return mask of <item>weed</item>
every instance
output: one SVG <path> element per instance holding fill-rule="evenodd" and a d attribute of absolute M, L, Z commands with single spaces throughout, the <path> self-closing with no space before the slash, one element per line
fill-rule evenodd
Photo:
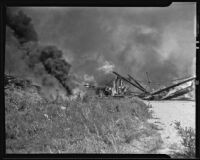
<path fill-rule="evenodd" d="M 154 140 L 155 142 L 160 144 L 161 142 L 155 138 L 156 133 L 156 129 L 148 125 L 147 121 L 151 114 L 148 107 L 138 99 L 131 98 L 117 99 L 111 97 L 107 98 L 100 98 L 93 96 L 85 95 L 85 97 L 74 100 L 63 100 L 59 99 L 52 101 L 45 99 L 41 95 L 28 90 L 19 89 L 13 87 L 6 89 L 5 104 L 6 148 L 6 152 L 9 153 L 136 153 L 137 151 L 131 146 L 139 144 L 145 153 L 155 148 Z M 148 146 L 148 150 L 145 150 L 144 142 L 147 142 Z M 146 137 L 153 137 L 149 139 Z M 148 142 L 144 139 L 147 138 Z M 65 109 L 63 110 L 63 105 Z"/>
<path fill-rule="evenodd" d="M 195 158 L 195 132 L 193 128 L 189 127 L 190 128 L 186 127 L 185 128 L 181 127 L 181 123 L 177 121 L 175 123 L 175 128 L 177 129 L 178 133 L 181 137 L 182 139 L 181 143 L 184 148 L 182 151 L 183 152 L 177 152 L 173 153 L 173 157 L 178 158 Z"/>

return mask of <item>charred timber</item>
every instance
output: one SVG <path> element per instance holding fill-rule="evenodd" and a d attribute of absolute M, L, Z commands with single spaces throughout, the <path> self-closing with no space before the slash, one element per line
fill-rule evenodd
<path fill-rule="evenodd" d="M 129 78 L 133 80 L 138 86 L 139 87 L 145 92 L 147 93 L 146 89 L 136 80 L 134 78 L 128 74 Z"/>
<path fill-rule="evenodd" d="M 19 87 L 25 89 L 27 87 L 31 88 L 32 87 L 36 89 L 38 91 L 42 90 L 41 89 L 41 86 L 34 84 L 29 80 L 27 79 L 21 79 L 18 77 L 13 76 L 5 74 L 4 75 L 4 89 L 6 89 L 13 84 L 14 86 Z"/>
<path fill-rule="evenodd" d="M 113 73 L 125 81 L 129 83 L 143 92 L 147 93 L 147 92 L 142 90 L 141 88 L 131 82 L 124 77 L 117 73 L 118 72 L 113 71 Z"/>
<path fill-rule="evenodd" d="M 153 95 L 158 94 L 164 91 L 169 91 L 169 90 L 178 86 L 182 84 L 186 83 L 195 79 L 195 77 L 191 77 L 193 78 L 189 78 L 176 84 L 169 86 L 163 89 L 161 89 L 152 93 L 149 94 Z"/>
<path fill-rule="evenodd" d="M 191 86 L 184 88 L 173 93 L 167 96 L 162 98 L 162 100 L 167 100 L 181 96 L 190 92 L 191 90 L 192 92 L 192 86 Z"/>

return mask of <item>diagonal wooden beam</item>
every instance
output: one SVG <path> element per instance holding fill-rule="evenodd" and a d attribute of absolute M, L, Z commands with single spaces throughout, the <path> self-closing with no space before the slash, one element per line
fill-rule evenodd
<path fill-rule="evenodd" d="M 113 73 L 125 81 L 129 83 L 143 92 L 145 92 L 146 94 L 146 92 L 136 85 L 130 81 L 128 80 L 124 77 L 117 73 L 118 72 L 113 71 Z"/>
<path fill-rule="evenodd" d="M 192 78 L 189 78 L 185 80 L 178 83 L 172 85 L 164 88 L 150 93 L 152 95 L 158 94 L 164 91 L 169 91 L 169 90 L 178 86 L 182 84 L 186 83 L 195 79 L 195 77 L 190 77 Z"/>
<path fill-rule="evenodd" d="M 190 92 L 191 90 L 192 92 L 192 86 L 188 86 L 188 87 L 181 89 L 169 95 L 162 98 L 162 100 L 167 100 L 181 96 Z"/>
<path fill-rule="evenodd" d="M 131 76 L 128 74 L 129 78 L 133 80 L 138 86 L 139 87 L 145 92 L 147 92 L 145 88 L 136 80 Z"/>

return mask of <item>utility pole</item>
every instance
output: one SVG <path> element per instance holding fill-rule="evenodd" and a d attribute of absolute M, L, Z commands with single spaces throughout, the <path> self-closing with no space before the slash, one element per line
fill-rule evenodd
<path fill-rule="evenodd" d="M 146 72 L 147 79 L 148 81 L 149 88 L 151 91 L 150 80 L 148 74 L 148 72 Z"/>

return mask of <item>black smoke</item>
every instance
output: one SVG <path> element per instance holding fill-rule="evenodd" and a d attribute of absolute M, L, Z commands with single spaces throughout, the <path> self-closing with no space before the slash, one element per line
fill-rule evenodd
<path fill-rule="evenodd" d="M 64 51 L 66 57 L 70 57 L 72 66 L 71 70 L 81 76 L 87 75 L 94 76 L 96 81 L 100 83 L 104 83 L 105 79 L 111 80 L 114 75 L 106 74 L 100 69 L 106 61 L 115 65 L 114 70 L 125 76 L 128 73 L 141 80 L 147 80 L 146 73 L 148 71 L 151 81 L 168 81 L 174 79 L 183 77 L 191 74 L 190 70 L 195 52 L 195 38 L 193 35 L 194 21 L 194 4 L 187 3 L 183 4 L 176 3 L 169 7 L 163 8 L 111 8 L 63 7 L 25 8 L 24 11 L 32 17 L 37 31 L 39 34 L 39 41 L 49 44 L 54 44 Z"/>
<path fill-rule="evenodd" d="M 13 9 L 8 8 L 7 12 L 6 42 L 6 60 L 5 71 L 12 74 L 25 78 L 31 78 L 35 81 L 40 83 L 42 86 L 54 88 L 55 86 L 59 86 L 60 83 L 64 88 L 68 96 L 71 94 L 71 88 L 69 87 L 70 79 L 68 74 L 71 67 L 71 65 L 63 58 L 63 54 L 61 50 L 57 49 L 57 47 L 52 45 L 46 46 L 39 44 L 38 41 L 37 34 L 31 22 L 31 18 L 26 15 L 23 11 L 17 9 Z"/>
<path fill-rule="evenodd" d="M 124 8 L 102 8 L 94 7 L 89 8 L 85 7 L 29 7 L 23 8 L 23 11 L 28 14 L 31 18 L 38 35 L 38 40 L 41 44 L 48 45 L 50 44 L 55 45 L 63 51 L 63 56 L 72 64 L 71 71 L 82 77 L 86 74 L 90 76 L 94 76 L 95 80 L 99 83 L 105 83 L 113 78 L 113 74 L 105 74 L 105 71 L 100 70 L 106 61 L 114 65 L 114 70 L 125 76 L 127 73 L 133 75 L 136 79 L 147 80 L 146 73 L 148 71 L 151 81 L 166 81 L 191 75 L 191 68 L 195 54 L 195 38 L 193 35 L 195 9 L 195 5 L 191 3 L 173 3 L 170 7 L 162 8 L 132 8 L 128 7 Z"/>
<path fill-rule="evenodd" d="M 62 52 L 55 47 L 53 46 L 46 46 L 42 51 L 40 57 L 40 59 L 45 68 L 47 72 L 55 77 L 66 90 L 68 95 L 72 94 L 72 93 L 67 83 L 69 80 L 68 75 L 71 65 L 68 63 L 63 59 L 62 58 Z"/>
<path fill-rule="evenodd" d="M 36 32 L 31 21 L 31 18 L 26 15 L 23 11 L 14 12 L 12 9 L 8 8 L 7 9 L 6 19 L 6 23 L 14 32 L 14 34 L 21 44 L 22 43 L 23 43 L 31 41 L 37 41 L 38 39 L 37 33 Z"/>

